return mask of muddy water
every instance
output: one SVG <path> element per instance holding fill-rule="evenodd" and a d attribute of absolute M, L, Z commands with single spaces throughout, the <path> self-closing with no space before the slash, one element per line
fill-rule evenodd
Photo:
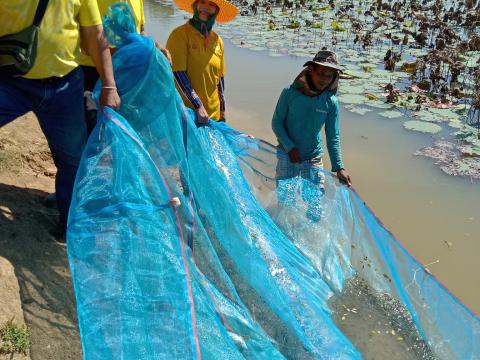
<path fill-rule="evenodd" d="M 478 268 L 480 257 L 480 182 L 472 183 L 469 179 L 447 176 L 438 169 L 430 159 L 412 156 L 415 150 L 432 143 L 432 137 L 403 129 L 402 122 L 407 119 L 384 119 L 372 112 L 364 116 L 353 114 L 342 108 L 342 136 L 344 160 L 348 171 L 352 176 L 355 188 L 384 223 L 419 261 L 425 264 L 433 263 L 429 268 L 450 290 L 475 312 L 480 313 L 480 281 Z M 289 85 L 300 70 L 306 59 L 295 57 L 271 58 L 264 52 L 258 52 L 237 48 L 224 38 L 227 64 L 226 90 L 228 122 L 236 128 L 274 142 L 274 137 L 270 127 L 271 115 L 282 88 Z M 158 41 L 164 44 L 171 30 L 187 20 L 168 3 L 145 0 L 146 31 Z"/>

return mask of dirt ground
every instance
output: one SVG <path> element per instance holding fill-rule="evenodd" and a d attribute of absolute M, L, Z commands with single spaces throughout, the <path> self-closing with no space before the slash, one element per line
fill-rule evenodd
<path fill-rule="evenodd" d="M 30 355 L 33 360 L 44 360 L 81 359 L 82 356 L 76 317 L 75 304 L 65 246 L 56 242 L 54 235 L 57 228 L 57 211 L 42 206 L 42 199 L 54 190 L 54 180 L 55 170 L 46 141 L 33 114 L 28 114 L 0 129 L 0 259 L 0 266 L 12 266 L 13 272 L 0 268 L 0 272 L 6 276 L 12 272 L 18 281 L 18 291 L 25 322 L 31 331 L 32 344 Z M 0 319 L 10 318 L 11 309 L 6 306 L 0 306 Z M 0 291 L 0 304 L 12 301 L 8 291 Z"/>

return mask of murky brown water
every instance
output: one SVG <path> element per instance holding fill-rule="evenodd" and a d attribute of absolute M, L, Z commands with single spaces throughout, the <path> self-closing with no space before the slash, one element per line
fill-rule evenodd
<path fill-rule="evenodd" d="M 345 164 L 352 177 L 356 189 L 384 223 L 419 261 L 425 264 L 436 262 L 428 268 L 458 297 L 475 312 L 480 313 L 480 282 L 478 266 L 480 258 L 480 182 L 472 183 L 469 179 L 447 176 L 438 169 L 431 160 L 412 156 L 414 151 L 433 142 L 430 136 L 404 130 L 401 119 L 391 120 L 379 117 L 372 112 L 364 116 L 353 114 L 342 108 L 342 139 Z M 225 39 L 227 70 L 226 85 L 227 117 L 230 124 L 238 129 L 273 142 L 274 137 L 270 127 L 271 115 L 282 88 L 288 86 L 300 70 L 305 59 L 293 57 L 273 58 L 262 52 L 257 52 L 236 48 Z M 159 3 L 154 0 L 145 0 L 146 31 L 164 45 L 171 30 L 186 20 L 167 3 Z"/>

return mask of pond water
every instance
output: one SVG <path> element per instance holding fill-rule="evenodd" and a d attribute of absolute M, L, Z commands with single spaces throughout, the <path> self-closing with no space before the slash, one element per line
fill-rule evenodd
<path fill-rule="evenodd" d="M 442 133 L 433 136 L 409 131 L 402 126 L 406 118 L 387 119 L 378 115 L 382 110 L 371 111 L 364 116 L 352 113 L 342 106 L 341 112 L 343 157 L 346 168 L 352 176 L 354 187 L 382 221 L 417 259 L 424 264 L 429 264 L 428 269 L 472 310 L 480 313 L 480 279 L 478 275 L 478 262 L 480 255 L 480 182 L 463 177 L 455 177 L 444 174 L 435 164 L 433 160 L 412 155 L 415 151 L 447 135 Z M 229 124 L 238 129 L 271 142 L 276 142 L 270 126 L 272 113 L 281 90 L 289 85 L 302 68 L 305 58 L 293 56 L 272 57 L 265 51 L 254 51 L 236 47 L 224 37 L 227 67 L 226 85 L 227 117 Z M 163 45 L 172 29 L 186 21 L 184 13 L 176 10 L 169 1 L 145 0 L 146 32 Z"/>

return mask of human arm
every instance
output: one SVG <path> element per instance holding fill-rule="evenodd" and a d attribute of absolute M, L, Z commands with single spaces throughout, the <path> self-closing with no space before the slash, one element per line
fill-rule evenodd
<path fill-rule="evenodd" d="M 223 41 L 221 37 L 219 37 L 219 41 L 221 50 L 220 75 L 220 77 L 219 81 L 217 85 L 219 95 L 220 105 L 220 119 L 226 121 L 225 114 L 226 103 L 224 94 L 225 86 L 226 66 L 225 61 L 224 46 Z"/>
<path fill-rule="evenodd" d="M 208 114 L 201 100 L 198 96 L 193 88 L 191 87 L 190 82 L 185 71 L 175 71 L 174 74 L 175 80 L 183 94 L 187 98 L 194 108 L 197 114 L 197 120 L 201 123 L 208 123 Z"/>
<path fill-rule="evenodd" d="M 332 98 L 331 107 L 328 112 L 325 124 L 325 128 L 327 147 L 332 167 L 332 171 L 336 173 L 341 182 L 345 183 L 347 186 L 351 186 L 351 179 L 349 174 L 344 168 L 341 153 L 340 130 L 339 107 L 338 101 L 336 98 Z"/>
<path fill-rule="evenodd" d="M 284 89 L 281 94 L 277 103 L 272 119 L 272 129 L 276 136 L 280 144 L 283 148 L 289 155 L 290 161 L 294 163 L 297 163 L 301 161 L 299 150 L 295 146 L 294 142 L 291 140 L 285 127 L 285 122 L 288 115 L 288 89 Z"/>
<path fill-rule="evenodd" d="M 187 75 L 188 49 L 187 47 L 188 43 L 187 35 L 182 28 L 176 28 L 170 35 L 167 41 L 166 47 L 171 54 L 172 62 L 172 70 L 179 89 L 192 105 L 195 110 L 197 117 L 197 121 L 204 124 L 208 122 L 208 114 L 202 102 L 191 85 Z"/>
<path fill-rule="evenodd" d="M 220 119 L 226 121 L 225 114 L 225 106 L 224 87 L 224 77 L 222 76 L 219 80 L 217 87 L 219 95 L 220 105 Z"/>
<path fill-rule="evenodd" d="M 352 185 L 351 177 L 350 176 L 346 170 L 342 168 L 343 169 L 340 169 L 336 172 L 337 176 L 341 182 L 345 184 L 349 187 Z"/>
<path fill-rule="evenodd" d="M 78 21 L 80 26 L 79 30 L 80 36 L 80 45 L 83 51 L 91 57 L 102 81 L 102 86 L 101 95 L 99 100 L 101 107 L 105 106 L 109 106 L 117 109 L 120 105 L 120 99 L 117 92 L 114 77 L 110 51 L 103 32 L 102 21 L 98 6 L 97 1 L 93 0 L 82 0 L 78 15 Z"/>
<path fill-rule="evenodd" d="M 142 0 L 139 2 L 140 22 L 140 33 L 141 35 L 145 35 L 145 15 L 143 5 L 143 0 Z"/>
<path fill-rule="evenodd" d="M 170 53 L 168 49 L 163 47 L 157 42 L 155 42 L 155 45 L 157 49 L 161 51 L 164 56 L 166 57 L 170 64 L 172 64 L 172 58 Z"/>
<path fill-rule="evenodd" d="M 116 86 L 114 78 L 110 50 L 107 42 L 104 37 L 102 25 L 94 25 L 92 26 L 81 26 L 80 29 L 81 42 L 85 51 L 92 59 L 101 79 L 102 87 L 99 102 L 101 107 L 108 106 L 115 109 L 120 108 L 120 98 L 117 92 Z"/>

